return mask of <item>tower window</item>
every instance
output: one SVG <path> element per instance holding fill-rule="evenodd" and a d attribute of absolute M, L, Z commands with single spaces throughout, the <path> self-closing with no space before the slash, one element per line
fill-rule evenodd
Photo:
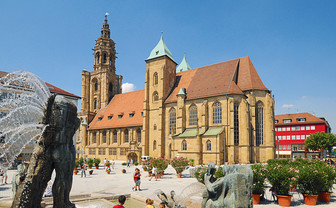
<path fill-rule="evenodd" d="M 98 89 L 98 82 L 97 80 L 94 84 L 94 88 L 96 92 Z"/>
<path fill-rule="evenodd" d="M 153 94 L 153 99 L 154 103 L 156 101 L 158 101 L 159 97 L 157 92 L 155 91 Z"/>
<path fill-rule="evenodd" d="M 219 102 L 215 102 L 213 105 L 213 124 L 218 124 L 222 123 L 222 112 L 221 103 Z"/>
<path fill-rule="evenodd" d="M 211 142 L 209 139 L 206 143 L 206 147 L 207 151 L 211 151 Z"/>
<path fill-rule="evenodd" d="M 97 99 L 95 99 L 94 102 L 94 109 L 97 109 Z"/>
<path fill-rule="evenodd" d="M 100 55 L 99 51 L 96 55 L 98 65 L 100 62 Z"/>
<path fill-rule="evenodd" d="M 158 74 L 156 71 L 153 76 L 153 81 L 154 85 L 157 85 L 158 83 Z"/>
<path fill-rule="evenodd" d="M 107 61 L 107 56 L 105 52 L 103 55 L 103 63 L 106 63 Z"/>
<path fill-rule="evenodd" d="M 156 55 L 160 54 L 159 53 L 159 51 L 156 51 Z"/>
<path fill-rule="evenodd" d="M 183 140 L 182 143 L 182 150 L 185 151 L 187 150 L 187 144 L 186 140 Z"/>
<path fill-rule="evenodd" d="M 189 125 L 197 125 L 198 117 L 197 113 L 197 109 L 196 105 L 193 104 L 189 109 Z"/>

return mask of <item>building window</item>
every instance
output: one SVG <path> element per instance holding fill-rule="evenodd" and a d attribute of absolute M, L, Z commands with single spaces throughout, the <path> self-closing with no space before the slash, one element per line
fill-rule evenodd
<path fill-rule="evenodd" d="M 121 156 L 126 155 L 126 152 L 124 148 L 121 148 L 120 150 L 120 154 Z"/>
<path fill-rule="evenodd" d="M 108 120 L 111 120 L 112 118 L 112 116 L 108 116 Z"/>
<path fill-rule="evenodd" d="M 292 140 L 295 140 L 295 135 L 292 135 Z"/>
<path fill-rule="evenodd" d="M 284 127 L 282 127 L 282 131 L 286 131 L 286 128 Z"/>
<path fill-rule="evenodd" d="M 311 130 L 315 130 L 315 125 L 312 125 L 311 128 Z"/>
<path fill-rule="evenodd" d="M 287 135 L 287 140 L 290 140 L 290 135 Z"/>
<path fill-rule="evenodd" d="M 98 81 L 96 80 L 94 84 L 94 90 L 97 91 L 98 89 Z"/>
<path fill-rule="evenodd" d="M 189 125 L 197 125 L 198 118 L 197 113 L 197 109 L 196 105 L 193 104 L 189 109 Z"/>
<path fill-rule="evenodd" d="M 305 130 L 305 126 L 301 126 L 301 128 L 300 126 L 301 130 Z"/>
<path fill-rule="evenodd" d="M 154 140 L 153 143 L 153 151 L 157 150 L 156 149 L 156 140 Z"/>
<path fill-rule="evenodd" d="M 158 74 L 156 71 L 153 76 L 153 81 L 154 85 L 157 85 L 158 83 Z"/>
<path fill-rule="evenodd" d="M 183 140 L 182 143 L 182 150 L 185 151 L 187 150 L 187 144 L 186 140 Z"/>
<path fill-rule="evenodd" d="M 256 145 L 259 146 L 261 144 L 263 144 L 263 106 L 261 102 L 258 102 L 256 106 L 256 114 L 255 112 L 256 118 Z"/>
<path fill-rule="evenodd" d="M 281 131 L 281 127 L 280 128 L 279 126 L 278 131 Z"/>
<path fill-rule="evenodd" d="M 98 65 L 100 62 L 100 53 L 98 51 L 96 54 L 97 60 Z"/>
<path fill-rule="evenodd" d="M 275 124 L 276 124 L 280 121 L 277 120 L 275 120 Z"/>
<path fill-rule="evenodd" d="M 296 126 L 296 129 L 297 131 L 300 130 L 300 126 Z"/>
<path fill-rule="evenodd" d="M 114 131 L 113 134 L 113 143 L 117 143 L 117 131 Z"/>
<path fill-rule="evenodd" d="M 92 143 L 96 143 L 97 132 L 94 132 L 93 135 Z"/>
<path fill-rule="evenodd" d="M 213 105 L 213 124 L 218 124 L 222 123 L 222 110 L 221 103 L 219 102 L 215 102 Z"/>
<path fill-rule="evenodd" d="M 124 139 L 125 137 L 124 142 L 124 143 L 128 143 L 129 141 L 129 132 L 127 128 L 124 133 L 125 135 Z"/>
<path fill-rule="evenodd" d="M 283 123 L 291 123 L 292 121 L 292 119 L 283 119 Z"/>
<path fill-rule="evenodd" d="M 297 122 L 305 122 L 306 120 L 306 118 L 297 118 Z"/>
<path fill-rule="evenodd" d="M 291 128 L 292 131 L 295 131 L 295 127 L 293 125 Z"/>
<path fill-rule="evenodd" d="M 153 94 L 153 102 L 155 102 L 159 100 L 159 97 L 157 92 L 155 91 Z"/>
<path fill-rule="evenodd" d="M 304 140 L 305 139 L 305 135 L 301 135 L 301 140 Z"/>
<path fill-rule="evenodd" d="M 138 142 L 141 142 L 141 129 L 138 129 L 137 132 L 137 138 Z"/>
<path fill-rule="evenodd" d="M 157 128 L 156 124 L 154 124 L 153 129 L 156 130 Z"/>
<path fill-rule="evenodd" d="M 106 63 L 107 61 L 107 56 L 105 52 L 103 55 L 103 63 Z"/>
<path fill-rule="evenodd" d="M 109 86 L 109 91 L 112 92 L 113 90 L 113 85 L 110 81 Z"/>
<path fill-rule="evenodd" d="M 306 130 L 310 130 L 310 126 L 306 126 Z"/>
<path fill-rule="evenodd" d="M 98 154 L 101 155 L 105 155 L 105 148 L 99 148 Z"/>
<path fill-rule="evenodd" d="M 175 108 L 171 108 L 169 112 L 170 116 L 170 129 L 169 133 L 171 134 L 175 134 L 176 130 L 176 112 Z"/>
<path fill-rule="evenodd" d="M 97 109 L 97 99 L 95 99 L 94 102 L 94 109 Z"/>
<path fill-rule="evenodd" d="M 96 153 L 96 152 L 95 148 L 89 148 L 89 154 L 91 155 L 95 155 Z"/>
<path fill-rule="evenodd" d="M 209 139 L 206 143 L 206 145 L 207 151 L 211 151 L 211 141 Z"/>
<path fill-rule="evenodd" d="M 134 114 L 132 112 L 130 115 L 129 113 L 129 118 L 135 117 L 134 116 Z"/>
<path fill-rule="evenodd" d="M 290 145 L 287 145 L 287 149 L 290 150 Z"/>
<path fill-rule="evenodd" d="M 115 148 L 113 148 L 112 153 L 112 155 L 117 155 L 117 149 Z"/>
<path fill-rule="evenodd" d="M 282 149 L 282 145 L 279 145 L 279 149 L 281 150 Z"/>
<path fill-rule="evenodd" d="M 239 108 L 239 104 L 238 103 L 234 103 L 234 145 L 239 145 L 239 110 L 238 112 Z"/>
<path fill-rule="evenodd" d="M 104 131 L 103 134 L 103 143 L 106 143 L 106 131 Z"/>
<path fill-rule="evenodd" d="M 102 117 L 98 117 L 98 121 L 101 121 L 103 118 Z"/>
<path fill-rule="evenodd" d="M 286 127 L 286 130 L 289 131 L 290 131 L 290 127 Z"/>
<path fill-rule="evenodd" d="M 121 119 L 123 116 L 124 115 L 118 115 L 118 119 Z"/>
<path fill-rule="evenodd" d="M 110 148 L 109 149 L 109 155 L 112 155 L 113 150 L 112 152 L 112 150 L 114 149 Z"/>
<path fill-rule="evenodd" d="M 300 140 L 300 135 L 296 135 L 296 139 L 299 140 Z"/>

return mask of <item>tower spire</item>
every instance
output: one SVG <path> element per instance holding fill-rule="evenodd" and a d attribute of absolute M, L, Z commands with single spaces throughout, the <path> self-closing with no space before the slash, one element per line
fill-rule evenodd
<path fill-rule="evenodd" d="M 110 14 L 106 12 L 105 15 L 105 17 L 103 25 L 101 31 L 101 37 L 106 38 L 110 38 L 110 32 L 109 25 L 107 21 L 107 16 Z"/>

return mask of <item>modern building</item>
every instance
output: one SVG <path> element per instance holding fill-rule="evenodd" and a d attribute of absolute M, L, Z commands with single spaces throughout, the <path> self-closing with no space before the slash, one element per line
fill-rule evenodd
<path fill-rule="evenodd" d="M 82 122 L 77 143 L 78 151 L 84 150 L 87 157 L 114 160 L 128 160 L 139 161 L 141 156 L 162 157 L 170 159 L 176 156 L 180 156 L 195 159 L 196 164 L 206 164 L 211 161 L 217 164 L 230 163 L 250 163 L 264 161 L 275 157 L 274 106 L 274 99 L 269 89 L 263 84 L 249 57 L 245 57 L 192 69 L 184 56 L 179 66 L 166 45 L 162 36 L 146 60 L 146 70 L 144 84 L 144 89 L 127 93 L 122 93 L 122 76 L 116 74 L 115 60 L 116 56 L 115 43 L 110 37 L 109 25 L 106 17 L 99 37 L 94 48 L 94 64 L 92 72 L 82 71 L 82 97 L 80 117 Z"/>
<path fill-rule="evenodd" d="M 316 157 L 320 154 L 317 152 L 309 151 L 304 148 L 304 143 L 307 137 L 311 134 L 322 132 L 330 133 L 331 129 L 328 122 L 323 118 L 316 117 L 316 116 L 309 113 L 298 113 L 294 114 L 290 114 L 276 115 L 275 118 L 276 142 L 277 150 L 277 154 L 279 158 L 296 158 L 294 157 L 303 158 L 307 158 Z"/>
<path fill-rule="evenodd" d="M 47 82 L 45 82 L 51 94 L 56 94 L 64 96 L 67 100 L 73 103 L 77 106 L 78 106 L 78 101 L 81 97 L 66 91 Z M 17 86 L 13 86 L 13 88 L 2 88 L 0 84 L 0 103 L 5 97 L 9 96 L 13 96 L 15 94 L 19 94 L 23 92 L 24 91 L 29 90 L 24 87 Z M 27 145 L 26 146 L 22 151 L 20 156 L 17 158 L 24 160 L 29 160 L 33 151 L 34 145 L 34 141 L 33 141 Z M 7 115 L 7 111 L 2 109 L 0 109 L 0 118 L 5 116 Z M 5 76 L 9 73 L 8 72 L 0 71 L 0 78 Z M 5 142 L 5 138 L 0 138 L 0 145 Z M 74 136 L 74 144 L 76 144 L 75 141 L 76 136 Z"/>

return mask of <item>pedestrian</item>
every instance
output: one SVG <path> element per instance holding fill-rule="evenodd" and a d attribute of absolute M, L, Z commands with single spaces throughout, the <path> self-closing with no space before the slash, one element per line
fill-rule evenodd
<path fill-rule="evenodd" d="M 133 165 L 133 159 L 131 159 L 131 165 Z"/>
<path fill-rule="evenodd" d="M 137 167 L 135 170 L 135 173 L 133 175 L 134 182 L 135 184 L 133 188 L 132 186 L 132 190 L 135 191 L 141 191 L 140 186 L 141 181 L 140 180 L 140 175 L 141 177 L 140 171 Z"/>
<path fill-rule="evenodd" d="M 148 198 L 147 200 L 146 198 L 146 204 L 145 208 L 155 208 L 153 205 L 154 201 L 153 203 L 153 200 L 152 200 Z"/>
<path fill-rule="evenodd" d="M 83 173 L 85 178 L 86 176 L 86 166 L 84 162 L 81 167 L 81 177 L 83 177 Z"/>
<path fill-rule="evenodd" d="M 130 167 L 130 161 L 128 159 L 127 163 L 127 167 Z"/>
<path fill-rule="evenodd" d="M 51 197 L 52 195 L 52 188 L 51 181 L 49 181 L 45 190 L 44 193 L 43 197 Z"/>
<path fill-rule="evenodd" d="M 107 161 L 105 157 L 104 162 L 104 167 L 105 169 L 105 165 Z"/>
<path fill-rule="evenodd" d="M 159 206 L 159 208 L 166 208 L 166 206 L 165 202 L 161 202 Z"/>
<path fill-rule="evenodd" d="M 126 196 L 124 195 L 120 195 L 118 199 L 119 204 L 112 207 L 115 208 L 126 208 L 123 206 L 126 200 Z"/>
<path fill-rule="evenodd" d="M 115 163 L 114 158 L 111 164 L 112 165 L 112 169 L 114 169 Z"/>
<path fill-rule="evenodd" d="M 156 182 L 157 180 L 157 172 L 155 167 L 153 167 L 152 172 L 152 174 L 149 180 L 150 182 L 153 177 L 154 175 Z"/>
<path fill-rule="evenodd" d="M 1 170 L 1 174 L 0 175 L 2 175 L 2 182 L 0 183 L 4 184 L 7 184 L 7 180 L 8 178 L 7 173 L 7 169 L 5 168 Z"/>

